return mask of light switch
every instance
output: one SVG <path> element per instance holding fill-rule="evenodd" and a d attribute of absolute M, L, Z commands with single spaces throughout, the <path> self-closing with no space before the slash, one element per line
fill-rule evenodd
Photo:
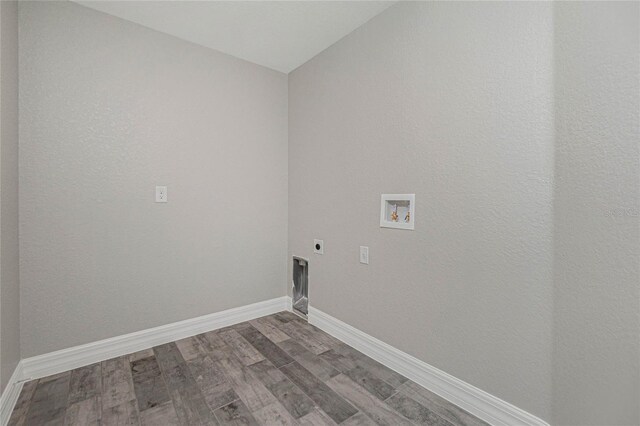
<path fill-rule="evenodd" d="M 168 198 L 167 197 L 167 187 L 165 186 L 156 186 L 155 202 L 158 203 L 166 203 Z"/>
<path fill-rule="evenodd" d="M 369 264 L 369 248 L 366 246 L 360 246 L 360 263 L 365 264 Z"/>

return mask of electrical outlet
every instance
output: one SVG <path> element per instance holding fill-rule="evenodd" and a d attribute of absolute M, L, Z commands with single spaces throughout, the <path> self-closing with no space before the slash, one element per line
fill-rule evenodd
<path fill-rule="evenodd" d="M 315 239 L 314 240 L 314 253 L 323 255 L 324 250 L 324 245 L 323 240 Z"/>
<path fill-rule="evenodd" d="M 366 246 L 360 246 L 360 263 L 365 264 L 369 264 L 369 248 Z"/>
<path fill-rule="evenodd" d="M 168 198 L 167 197 L 167 187 L 165 186 L 156 186 L 155 201 L 157 203 L 166 203 Z"/>

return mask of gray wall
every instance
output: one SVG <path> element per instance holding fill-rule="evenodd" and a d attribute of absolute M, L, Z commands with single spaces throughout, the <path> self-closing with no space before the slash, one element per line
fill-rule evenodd
<path fill-rule="evenodd" d="M 556 186 L 554 207 L 555 275 L 554 319 L 555 341 L 553 357 L 554 395 L 554 424 L 593 425 L 640 425 L 640 159 L 639 155 L 640 135 L 640 3 L 591 2 L 587 3 L 560 2 L 555 6 Z"/>
<path fill-rule="evenodd" d="M 20 197 L 22 356 L 30 356 L 282 296 L 286 280 L 287 226 L 287 76 L 68 2 L 20 2 Z M 154 204 L 154 185 L 168 185 L 168 204 Z"/>
<path fill-rule="evenodd" d="M 289 253 L 310 258 L 310 304 L 428 363 L 543 418 L 551 418 L 552 272 L 553 74 L 553 8 L 549 3 L 456 3 L 418 2 L 395 5 L 289 75 Z M 379 228 L 380 193 L 416 193 L 416 211 L 414 232 Z M 370 246 L 370 266 L 359 264 L 359 245 Z M 325 239 L 325 255 L 312 254 L 312 238 Z"/>
<path fill-rule="evenodd" d="M 4 389 L 20 358 L 19 311 L 20 304 L 19 297 L 18 194 L 18 4 L 13 1 L 1 1 L 0 6 L 0 392 Z"/>

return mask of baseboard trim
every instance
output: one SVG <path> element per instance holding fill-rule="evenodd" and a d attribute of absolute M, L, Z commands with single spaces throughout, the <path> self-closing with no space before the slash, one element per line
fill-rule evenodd
<path fill-rule="evenodd" d="M 4 426 L 8 424 L 11 415 L 19 397 L 24 382 L 19 379 L 22 377 L 22 360 L 17 365 L 4 390 L 0 396 L 0 425 Z"/>
<path fill-rule="evenodd" d="M 431 391 L 437 394 L 479 418 L 494 426 L 511 426 L 515 425 L 538 426 L 550 426 L 545 421 L 486 392 L 448 374 L 345 323 L 313 307 L 309 307 L 309 322 L 340 340 Z"/>
<path fill-rule="evenodd" d="M 21 380 L 31 380 L 66 371 L 116 357 L 121 356 L 202 333 L 289 309 L 289 301 L 287 297 L 277 298 L 219 312 L 157 327 L 65 349 L 29 358 L 23 359 L 20 377 Z"/>

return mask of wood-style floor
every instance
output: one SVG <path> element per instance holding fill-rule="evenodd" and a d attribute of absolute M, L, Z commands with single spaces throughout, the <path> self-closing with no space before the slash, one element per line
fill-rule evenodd
<path fill-rule="evenodd" d="M 270 425 L 402 425 L 417 424 L 440 425 L 487 425 L 473 416 L 307 323 L 288 311 L 156 347 L 26 383 L 10 420 L 9 425 Z"/>

